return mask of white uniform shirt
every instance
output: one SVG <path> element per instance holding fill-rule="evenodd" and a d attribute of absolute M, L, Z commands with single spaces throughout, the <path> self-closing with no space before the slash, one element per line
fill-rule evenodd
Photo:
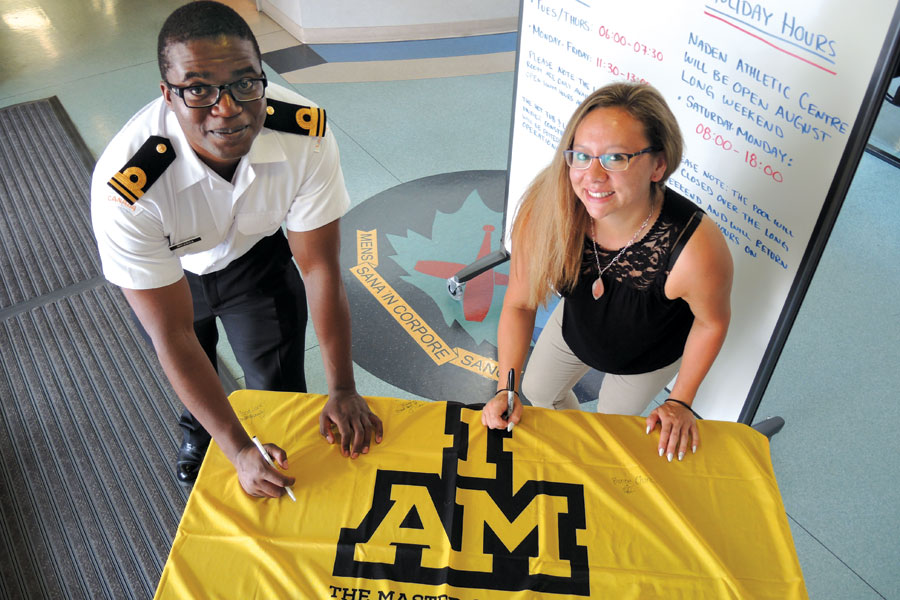
<path fill-rule="evenodd" d="M 231 182 L 226 181 L 200 160 L 187 141 L 174 115 L 161 97 L 142 108 L 111 141 L 96 164 L 92 178 L 91 201 L 93 226 L 104 274 L 111 283 L 130 289 L 153 289 L 177 282 L 186 270 L 199 275 L 218 271 L 248 251 L 256 242 L 278 230 L 284 222 L 291 231 L 308 231 L 330 223 L 347 212 L 350 200 L 344 183 L 336 140 L 328 128 L 324 137 L 307 136 L 262 128 L 246 156 L 242 157 Z M 132 206 L 107 183 L 152 135 L 169 138 L 177 157 Z M 309 100 L 285 88 L 269 83 L 266 97 L 304 106 L 312 106 Z"/>

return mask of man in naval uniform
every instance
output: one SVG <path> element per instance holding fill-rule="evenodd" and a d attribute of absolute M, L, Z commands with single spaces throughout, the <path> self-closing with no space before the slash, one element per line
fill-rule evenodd
<path fill-rule="evenodd" d="M 342 454 L 353 458 L 368 451 L 371 437 L 381 442 L 382 423 L 356 391 L 351 358 L 350 314 L 339 267 L 339 219 L 350 207 L 335 138 L 326 125 L 325 112 L 294 92 L 267 82 L 258 45 L 248 25 L 235 11 L 217 2 L 197 1 L 176 9 L 164 23 L 157 42 L 162 96 L 141 109 L 112 140 L 96 164 L 92 182 L 92 220 L 105 278 L 121 287 L 185 409 L 179 422 L 184 434 L 175 465 L 179 481 L 192 483 L 212 435 L 235 467 L 242 487 L 250 495 L 277 497 L 295 480 L 268 466 L 230 406 L 215 369 L 218 316 L 246 376 L 246 388 L 305 392 L 304 353 L 307 301 L 320 346 L 330 396 L 320 416 L 320 432 L 330 444 L 339 432 Z M 285 452 L 273 443 L 265 445 L 281 468 L 288 466 Z"/>

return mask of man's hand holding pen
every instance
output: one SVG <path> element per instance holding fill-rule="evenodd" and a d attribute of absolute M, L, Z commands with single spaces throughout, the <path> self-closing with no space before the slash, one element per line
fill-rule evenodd
<path fill-rule="evenodd" d="M 264 457 L 257 446 L 251 442 L 244 446 L 239 452 L 234 462 L 240 483 L 245 492 L 251 496 L 276 498 L 286 493 L 288 488 L 295 483 L 295 478 L 284 474 L 274 467 L 273 460 L 282 469 L 288 469 L 287 455 L 284 450 L 273 444 L 266 444 Z"/>

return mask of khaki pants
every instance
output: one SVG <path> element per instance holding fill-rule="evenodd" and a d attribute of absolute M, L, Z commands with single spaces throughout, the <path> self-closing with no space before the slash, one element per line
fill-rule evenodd
<path fill-rule="evenodd" d="M 573 354 L 564 340 L 562 335 L 563 299 L 553 311 L 534 348 L 526 367 L 522 387 L 523 395 L 535 406 L 558 409 L 578 409 L 579 405 L 572 388 L 590 369 Z M 681 364 L 680 358 L 672 364 L 651 372 L 633 375 L 621 375 L 605 374 L 598 396 L 597 412 L 611 414 L 640 415 L 655 397 L 673 379 Z"/>

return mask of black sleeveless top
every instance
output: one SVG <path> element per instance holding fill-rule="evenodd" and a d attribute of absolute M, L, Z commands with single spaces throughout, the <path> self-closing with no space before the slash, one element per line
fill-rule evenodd
<path fill-rule="evenodd" d="M 660 214 L 647 234 L 626 251 L 620 259 L 603 274 L 604 294 L 596 301 L 590 291 L 598 272 L 592 241 L 586 236 L 579 281 L 572 292 L 564 294 L 563 337 L 574 354 L 584 363 L 603 372 L 624 375 L 645 373 L 671 364 L 681 356 L 694 318 L 687 303 L 683 299 L 670 300 L 665 296 L 664 289 L 667 278 L 683 247 L 697 227 L 704 212 L 695 204 L 667 188 Z M 618 250 L 608 251 L 597 246 L 599 261 L 604 268 L 616 255 Z"/>

